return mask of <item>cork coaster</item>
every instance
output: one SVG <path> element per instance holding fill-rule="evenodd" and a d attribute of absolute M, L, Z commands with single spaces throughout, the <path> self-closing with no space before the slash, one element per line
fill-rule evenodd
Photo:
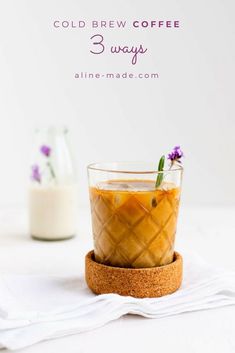
<path fill-rule="evenodd" d="M 98 263 L 94 260 L 94 251 L 90 251 L 85 258 L 85 276 L 88 287 L 96 294 L 116 293 L 125 296 L 131 296 L 139 298 L 154 297 L 158 297 L 173 293 L 179 288 L 182 282 L 183 263 L 181 254 L 174 252 L 174 261 L 168 265 L 150 268 L 140 268 L 136 269 L 132 268 L 124 268 L 108 266 Z"/>

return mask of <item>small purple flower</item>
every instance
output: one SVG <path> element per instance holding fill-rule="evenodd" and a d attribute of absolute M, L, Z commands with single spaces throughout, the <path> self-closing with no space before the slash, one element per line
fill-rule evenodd
<path fill-rule="evenodd" d="M 46 145 L 42 145 L 40 149 L 41 152 L 44 156 L 49 157 L 51 153 L 51 148 L 50 147 Z"/>
<path fill-rule="evenodd" d="M 33 165 L 31 168 L 32 172 L 31 177 L 32 180 L 40 183 L 41 181 L 41 174 L 39 168 L 39 166 L 37 165 Z"/>
<path fill-rule="evenodd" d="M 181 163 L 181 160 L 180 160 L 184 155 L 180 147 L 181 146 L 175 146 L 172 151 L 172 152 L 168 154 L 168 158 L 172 163 L 173 164 L 176 160 L 176 162 Z"/>

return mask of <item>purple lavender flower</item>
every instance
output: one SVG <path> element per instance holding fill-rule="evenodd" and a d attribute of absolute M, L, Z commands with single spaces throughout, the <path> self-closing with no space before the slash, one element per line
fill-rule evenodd
<path fill-rule="evenodd" d="M 171 162 L 173 164 L 175 162 L 181 163 L 181 159 L 184 155 L 180 147 L 181 146 L 175 146 L 172 151 L 172 152 L 168 154 L 168 158 Z"/>
<path fill-rule="evenodd" d="M 33 165 L 31 168 L 32 172 L 31 177 L 32 180 L 40 183 L 41 181 L 41 174 L 39 168 L 39 166 L 37 165 Z"/>
<path fill-rule="evenodd" d="M 46 145 L 42 145 L 40 149 L 41 152 L 44 156 L 49 157 L 51 153 L 51 148 L 50 147 Z"/>

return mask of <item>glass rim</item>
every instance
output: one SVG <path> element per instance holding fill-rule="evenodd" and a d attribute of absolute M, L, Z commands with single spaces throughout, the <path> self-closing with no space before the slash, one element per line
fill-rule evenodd
<path fill-rule="evenodd" d="M 100 162 L 92 163 L 87 166 L 87 170 L 99 171 L 104 172 L 112 173 L 129 174 L 159 174 L 175 172 L 179 171 L 183 172 L 183 167 L 179 165 L 175 166 L 170 169 L 165 169 L 162 171 L 158 171 L 156 168 L 155 170 L 148 168 L 142 170 L 135 170 L 135 171 L 128 169 L 128 166 L 134 163 L 140 165 L 140 169 L 141 169 L 141 165 L 145 165 L 149 164 L 147 163 L 156 164 L 152 162 L 134 161 L 127 161 L 121 162 L 123 161 L 119 161 L 117 162 Z M 127 169 L 125 168 L 118 169 L 117 167 L 115 168 L 110 166 L 115 165 L 122 165 L 126 164 L 127 165 Z M 105 165 L 108 166 L 108 165 L 111 167 L 104 167 Z"/>

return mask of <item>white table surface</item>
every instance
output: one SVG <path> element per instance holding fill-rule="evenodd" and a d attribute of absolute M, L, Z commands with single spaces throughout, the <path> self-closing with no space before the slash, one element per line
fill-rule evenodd
<path fill-rule="evenodd" d="M 149 352 L 218 353 L 235 352 L 235 305 L 225 308 L 189 313 L 159 320 L 152 320 L 130 315 L 124 317 L 94 331 L 43 342 L 22 350 L 23 353 L 50 353 L 55 352 L 60 353 L 65 352 L 88 353 L 93 352 L 100 353 L 133 352 L 138 353 Z M 0 211 L 0 273 L 61 274 L 81 274 L 84 270 L 84 257 L 87 251 L 92 248 L 90 221 L 88 210 L 80 210 L 78 214 L 78 232 L 75 238 L 67 241 L 53 242 L 45 242 L 33 240 L 29 237 L 27 230 L 27 213 L 21 210 L 4 209 Z M 177 237 L 177 250 L 183 252 L 189 249 L 198 253 L 209 262 L 215 265 L 235 269 L 235 208 L 214 208 L 188 209 L 181 209 Z"/>

